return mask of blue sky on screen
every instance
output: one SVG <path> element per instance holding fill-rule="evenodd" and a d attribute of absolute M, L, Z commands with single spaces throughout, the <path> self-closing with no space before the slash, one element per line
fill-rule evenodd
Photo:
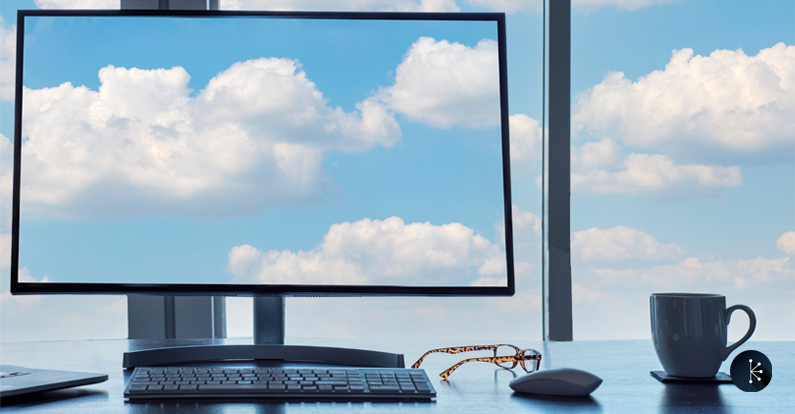
<path fill-rule="evenodd" d="M 572 265 L 575 339 L 649 338 L 648 295 L 653 292 L 674 291 L 723 293 L 730 304 L 743 303 L 755 310 L 759 322 L 754 340 L 795 339 L 795 272 L 792 265 L 795 254 L 795 29 L 795 5 L 791 1 L 573 0 L 572 25 Z M 524 262 L 514 298 L 298 299 L 288 301 L 288 336 L 399 336 L 420 334 L 442 338 L 506 338 L 503 326 L 492 321 L 526 314 L 526 327 L 510 337 L 534 339 L 540 337 L 540 151 L 538 121 L 541 117 L 541 1 L 477 0 L 412 0 L 258 1 L 232 0 L 220 3 L 226 9 L 283 8 L 353 10 L 435 10 L 446 11 L 505 10 L 507 18 L 513 176 L 514 218 L 518 261 Z M 36 305 L 3 294 L 3 310 L 26 309 L 28 318 L 3 318 L 5 336 L 25 339 L 37 335 L 22 329 L 34 317 L 49 322 L 46 303 L 56 309 L 66 298 L 44 297 Z M 82 305 L 72 318 L 84 322 L 84 337 L 101 337 L 110 331 L 90 327 L 123 317 L 123 301 L 109 297 Z M 8 94 L 8 70 L 3 70 L 0 88 L 0 134 L 10 137 L 13 105 Z M 232 334 L 250 332 L 250 302 L 229 301 Z M 64 6 L 65 2 L 53 0 L 5 2 L 0 7 L 7 31 L 13 27 L 15 8 Z M 741 317 L 729 326 L 729 339 L 738 339 L 745 330 Z M 331 305 L 338 310 L 334 318 L 316 318 L 317 313 Z M 491 241 L 498 231 L 491 222 L 491 230 L 478 230 Z M 397 115 L 404 141 L 409 128 Z M 8 146 L 2 148 L 4 170 L 8 165 Z M 460 320 L 468 321 L 469 333 L 461 333 Z M 86 0 L 95 7 L 114 3 Z M 356 99 L 340 106 L 349 112 Z M 3 52 L 10 36 L 3 31 Z M 11 63 L 3 56 L 3 69 Z M 335 92 L 321 89 L 327 97 Z M 45 275 L 30 275 L 40 281 Z"/>
<path fill-rule="evenodd" d="M 24 156 L 20 264 L 32 274 L 47 275 L 50 281 L 124 283 L 303 283 L 433 285 L 506 284 L 506 267 L 498 231 L 503 215 L 496 22 L 431 22 L 265 19 L 64 18 L 31 17 L 26 24 L 25 67 Z M 60 61 L 59 70 L 52 71 L 52 59 Z"/>

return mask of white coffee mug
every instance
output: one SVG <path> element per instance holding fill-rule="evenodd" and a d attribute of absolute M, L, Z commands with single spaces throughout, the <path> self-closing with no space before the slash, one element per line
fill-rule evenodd
<path fill-rule="evenodd" d="M 672 376 L 696 378 L 708 378 L 716 375 L 722 363 L 732 351 L 749 339 L 755 329 L 756 321 L 754 312 L 746 305 L 736 305 L 726 308 L 724 296 L 716 294 L 660 293 L 650 295 L 652 340 L 658 357 L 666 373 Z M 750 323 L 747 333 L 738 341 L 727 347 L 727 329 L 731 315 L 736 310 L 743 310 L 749 315 Z"/>

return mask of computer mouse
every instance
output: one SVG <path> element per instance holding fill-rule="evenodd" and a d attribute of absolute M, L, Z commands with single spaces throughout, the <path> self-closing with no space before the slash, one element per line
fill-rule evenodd
<path fill-rule="evenodd" d="M 517 378 L 511 381 L 509 385 L 516 392 L 523 393 L 553 395 L 564 396 L 586 396 L 592 393 L 602 383 L 602 379 L 588 372 L 571 368 L 558 368 L 554 369 L 547 369 L 533 372 Z"/>

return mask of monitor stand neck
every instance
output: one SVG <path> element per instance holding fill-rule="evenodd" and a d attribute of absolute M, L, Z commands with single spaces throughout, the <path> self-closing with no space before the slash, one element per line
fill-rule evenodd
<path fill-rule="evenodd" d="M 376 351 L 342 348 L 292 345 L 285 345 L 285 301 L 283 296 L 263 296 L 254 298 L 254 345 L 235 345 L 229 344 L 186 346 L 176 346 L 125 352 L 122 366 L 127 369 L 145 366 L 156 366 L 238 360 L 273 360 L 285 362 L 304 362 L 356 366 L 399 368 L 405 368 L 403 355 Z"/>

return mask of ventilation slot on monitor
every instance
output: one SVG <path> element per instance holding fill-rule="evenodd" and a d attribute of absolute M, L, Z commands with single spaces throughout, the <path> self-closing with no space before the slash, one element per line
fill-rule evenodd
<path fill-rule="evenodd" d="M 311 298 L 332 297 L 363 297 L 360 295 L 346 295 L 326 294 L 316 294 L 314 295 L 293 295 L 293 297 Z"/>

